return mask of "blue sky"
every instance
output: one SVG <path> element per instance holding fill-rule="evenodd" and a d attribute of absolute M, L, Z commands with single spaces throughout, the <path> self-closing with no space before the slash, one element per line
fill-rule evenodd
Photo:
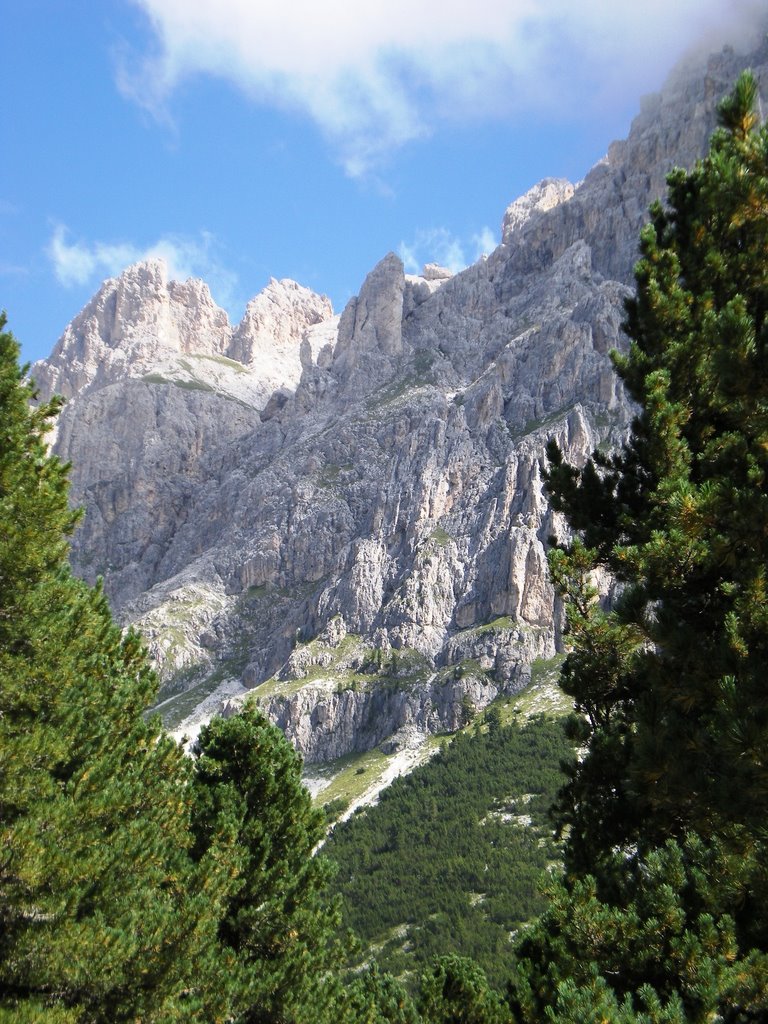
<path fill-rule="evenodd" d="M 0 72 L 4 148 L 0 165 L 0 303 L 28 361 L 48 354 L 66 325 L 106 278 L 146 254 L 164 254 L 175 277 L 201 276 L 236 323 L 247 301 L 273 277 L 289 277 L 330 296 L 337 311 L 358 290 L 367 271 L 390 250 L 399 252 L 411 271 L 432 260 L 459 268 L 497 244 L 504 207 L 545 175 L 579 180 L 615 139 L 625 136 L 642 94 L 658 88 L 675 59 L 691 44 L 749 30 L 764 0 L 582 0 L 444 0 L 438 5 L 416 0 L 281 0 L 0 0 L 4 44 Z"/>

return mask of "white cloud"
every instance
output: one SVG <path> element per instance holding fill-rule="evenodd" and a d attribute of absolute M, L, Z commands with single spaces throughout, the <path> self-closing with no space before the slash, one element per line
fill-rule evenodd
<path fill-rule="evenodd" d="M 467 246 L 447 229 L 443 227 L 418 230 L 410 242 L 401 242 L 398 248 L 398 252 L 407 273 L 420 274 L 425 264 L 434 263 L 447 268 L 456 273 L 465 268 L 470 261 L 466 256 Z M 471 259 L 476 259 L 485 252 L 489 252 L 497 245 L 489 228 L 483 228 L 481 232 L 470 239 Z"/>
<path fill-rule="evenodd" d="M 644 4 L 599 0 L 479 0 L 443 0 L 439 6 L 405 0 L 362 0 L 351 6 L 344 0 L 283 0 L 282 4 L 236 0 L 132 0 L 147 14 L 154 33 L 153 51 L 122 60 L 117 80 L 123 92 L 161 116 L 176 85 L 191 74 L 206 73 L 230 80 L 260 103 L 302 111 L 310 116 L 333 143 L 349 175 L 367 174 L 387 151 L 428 132 L 443 119 L 496 117 L 513 111 L 577 110 L 631 97 L 657 84 L 657 77 L 692 40 L 692 30 L 710 35 L 754 21 L 764 9 L 764 0 L 645 0 Z"/>
<path fill-rule="evenodd" d="M 475 260 L 479 259 L 481 256 L 490 254 L 499 244 L 495 234 L 487 225 L 471 237 L 474 248 L 474 256 Z"/>
<path fill-rule="evenodd" d="M 53 265 L 55 274 L 59 282 L 67 287 L 86 284 L 98 274 L 112 275 L 118 273 L 128 265 L 140 258 L 139 250 L 129 245 L 109 245 L 102 243 L 87 244 L 80 242 L 69 243 L 67 239 L 67 228 L 63 225 L 57 224 L 46 251 Z"/>
<path fill-rule="evenodd" d="M 180 236 L 170 236 L 158 239 L 154 244 L 144 247 L 128 242 L 113 243 L 76 241 L 68 241 L 69 230 L 62 224 L 56 224 L 46 250 L 57 280 L 66 287 L 97 282 L 100 278 L 119 275 L 130 264 L 153 257 L 165 259 L 169 279 L 183 281 L 190 277 L 204 278 L 219 302 L 226 308 L 231 308 L 237 283 L 236 275 L 223 266 L 215 255 L 215 240 L 209 232 L 201 232 L 197 239 Z"/>

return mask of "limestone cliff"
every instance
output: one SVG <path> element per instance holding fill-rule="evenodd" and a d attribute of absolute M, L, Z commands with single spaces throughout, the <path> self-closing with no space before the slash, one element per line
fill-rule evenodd
<path fill-rule="evenodd" d="M 74 540 L 73 561 L 79 572 L 91 581 L 102 574 L 117 610 L 156 581 L 157 567 L 175 531 L 185 521 L 197 487 L 214 476 L 223 457 L 219 452 L 259 424 L 262 412 L 277 389 L 295 387 L 302 373 L 302 347 L 312 335 L 311 326 L 336 325 L 329 300 L 291 281 L 272 281 L 248 306 L 242 322 L 233 328 L 202 280 L 168 281 L 164 261 L 156 259 L 130 266 L 118 279 L 109 279 L 65 331 L 49 359 L 35 364 L 31 370 L 43 399 L 56 392 L 68 399 L 56 429 L 56 450 L 72 463 L 72 495 L 89 513 Z"/>
<path fill-rule="evenodd" d="M 593 448 L 618 443 L 632 414 L 611 367 L 608 351 L 624 346 L 621 326 L 639 228 L 671 165 L 689 163 L 706 148 L 716 105 L 745 61 L 725 50 L 705 63 L 682 66 L 659 97 L 647 98 L 626 142 L 616 143 L 580 185 L 547 179 L 505 212 L 501 245 L 489 256 L 456 276 L 430 265 L 421 276 L 408 275 L 392 253 L 375 267 L 337 320 L 327 301 L 290 282 L 274 282 L 250 304 L 242 324 L 232 329 L 201 282 L 167 283 L 159 263 L 138 265 L 106 284 L 66 332 L 50 360 L 33 370 L 44 386 L 74 397 L 60 421 L 57 450 L 75 463 L 73 497 L 86 505 L 87 517 L 73 551 L 78 572 L 104 575 L 108 592 L 123 619 L 141 626 L 164 678 L 171 721 L 227 680 L 246 685 L 311 761 L 339 756 L 409 729 L 432 731 L 454 727 L 469 707 L 478 710 L 499 692 L 524 685 L 532 660 L 551 657 L 560 646 L 560 613 L 545 571 L 547 537 L 560 528 L 547 506 L 542 484 L 543 446 L 554 435 L 571 460 L 582 461 Z M 768 83 L 768 50 L 764 44 L 749 59 L 764 86 Z"/>

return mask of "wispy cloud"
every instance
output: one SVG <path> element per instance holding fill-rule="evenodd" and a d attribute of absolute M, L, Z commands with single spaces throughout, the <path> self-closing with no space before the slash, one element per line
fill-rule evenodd
<path fill-rule="evenodd" d="M 495 234 L 489 227 L 485 226 L 477 233 L 472 236 L 473 254 L 475 260 L 484 255 L 488 255 L 498 246 L 499 242 Z"/>
<path fill-rule="evenodd" d="M 401 241 L 398 251 L 407 273 L 417 274 L 421 272 L 425 264 L 436 263 L 456 273 L 484 254 L 490 253 L 498 243 L 490 228 L 485 227 L 464 242 L 444 227 L 417 230 L 410 242 Z"/>
<path fill-rule="evenodd" d="M 199 277 L 204 279 L 219 302 L 227 309 L 235 303 L 236 275 L 225 267 L 215 254 L 215 240 L 209 232 L 201 232 L 198 238 L 175 236 L 164 237 L 145 247 L 129 242 L 108 243 L 97 241 L 70 240 L 67 226 L 56 224 L 46 250 L 57 280 L 66 287 L 96 283 L 100 278 L 117 275 L 132 263 L 153 257 L 165 259 L 169 279 L 183 281 L 190 277 Z"/>
<path fill-rule="evenodd" d="M 12 264 L 0 262 L 0 276 L 21 277 L 29 276 L 30 271 L 28 267 L 16 264 Z"/>
<path fill-rule="evenodd" d="M 692 24 L 708 36 L 753 23 L 764 9 L 764 0 L 651 0 L 641 4 L 618 4 L 613 0 L 482 0 L 443 0 L 439 7 L 402 0 L 371 0 L 351 6 L 344 0 L 284 0 L 279 4 L 236 0 L 132 0 L 147 14 L 153 33 L 149 52 L 122 56 L 117 79 L 123 92 L 160 116 L 167 116 L 169 98 L 180 81 L 197 73 L 211 74 L 230 80 L 260 103 L 302 111 L 311 117 L 332 142 L 350 176 L 368 175 L 385 153 L 432 130 L 442 120 L 500 116 L 514 110 L 579 109 L 638 95 L 691 41 Z"/>

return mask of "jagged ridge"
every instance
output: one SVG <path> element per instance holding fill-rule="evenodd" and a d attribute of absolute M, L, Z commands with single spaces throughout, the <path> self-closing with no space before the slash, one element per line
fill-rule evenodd
<path fill-rule="evenodd" d="M 392 649 L 415 652 L 429 668 L 396 713 L 378 709 L 387 727 L 443 728 L 465 696 L 480 706 L 501 689 L 521 686 L 533 658 L 553 656 L 559 644 L 559 612 L 545 572 L 546 538 L 559 527 L 546 505 L 540 478 L 544 444 L 554 434 L 572 462 L 598 446 L 615 444 L 626 429 L 632 412 L 610 366 L 608 351 L 623 344 L 621 325 L 639 227 L 669 168 L 702 153 L 714 123 L 715 101 L 727 90 L 744 60 L 726 50 L 706 63 L 677 71 L 661 96 L 646 100 L 626 142 L 616 143 L 580 185 L 546 180 L 507 209 L 499 249 L 454 278 L 434 267 L 413 278 L 391 253 L 376 266 L 337 321 L 327 301 L 290 282 L 272 282 L 233 330 L 201 282 L 167 283 L 160 263 L 141 264 L 105 285 L 34 374 L 45 387 L 76 396 L 61 418 L 57 450 L 76 465 L 72 490 L 89 514 L 73 549 L 76 568 L 89 577 L 104 573 L 108 592 L 123 618 L 142 626 L 169 688 L 195 686 L 201 696 L 226 679 L 256 687 L 277 674 L 301 679 L 303 648 L 336 621 L 357 638 L 361 659 Z M 376 685 L 339 690 L 338 674 L 350 666 L 326 665 L 328 685 L 273 695 L 270 710 L 309 756 L 335 756 L 381 738 L 381 729 L 362 727 Z M 750 61 L 766 82 L 766 45 Z M 439 670 L 463 664 L 473 669 L 457 677 Z M 439 678 L 467 683 L 435 692 Z M 319 733 L 346 739 L 322 744 Z"/>

